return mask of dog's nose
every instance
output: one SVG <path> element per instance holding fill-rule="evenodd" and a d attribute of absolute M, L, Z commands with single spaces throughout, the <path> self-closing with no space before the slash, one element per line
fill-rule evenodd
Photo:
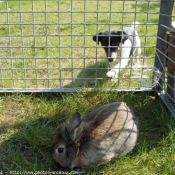
<path fill-rule="evenodd" d="M 112 57 L 108 57 L 108 61 L 111 62 L 113 62 L 113 58 Z"/>

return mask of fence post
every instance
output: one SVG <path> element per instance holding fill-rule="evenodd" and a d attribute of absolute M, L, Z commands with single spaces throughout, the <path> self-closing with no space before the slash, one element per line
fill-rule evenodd
<path fill-rule="evenodd" d="M 154 89 L 156 92 L 160 92 L 161 91 L 163 87 L 163 83 L 165 78 L 164 72 L 166 64 L 165 56 L 163 55 L 164 53 L 165 44 L 163 40 L 164 40 L 164 36 L 167 30 L 167 28 L 165 27 L 171 28 L 172 18 L 172 13 L 174 0 L 161 0 L 160 8 L 159 19 L 158 30 L 157 37 L 156 50 L 155 61 L 154 65 L 161 73 L 162 71 L 162 76 L 159 80 L 159 84 L 157 84 L 154 88 Z M 153 79 L 156 79 L 155 74 Z"/>

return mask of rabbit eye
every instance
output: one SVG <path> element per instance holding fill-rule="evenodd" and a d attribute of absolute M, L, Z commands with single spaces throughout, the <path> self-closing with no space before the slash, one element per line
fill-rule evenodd
<path fill-rule="evenodd" d="M 64 150 L 64 148 L 58 148 L 57 151 L 58 149 L 58 153 L 62 153 Z"/>

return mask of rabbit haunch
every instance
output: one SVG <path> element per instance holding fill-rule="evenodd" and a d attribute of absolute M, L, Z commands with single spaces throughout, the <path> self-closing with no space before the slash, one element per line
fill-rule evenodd
<path fill-rule="evenodd" d="M 137 138 L 138 134 L 138 126 L 137 118 L 124 102 L 117 102 L 113 103 L 107 104 L 96 109 L 89 113 L 82 119 L 79 113 L 75 113 L 68 124 L 61 128 L 61 131 L 57 135 L 53 141 L 52 148 L 52 156 L 61 166 L 65 168 L 70 169 L 77 167 L 81 168 L 85 170 L 89 170 L 94 167 L 109 162 L 113 157 L 118 156 L 120 157 L 125 155 L 132 150 L 136 143 Z"/>

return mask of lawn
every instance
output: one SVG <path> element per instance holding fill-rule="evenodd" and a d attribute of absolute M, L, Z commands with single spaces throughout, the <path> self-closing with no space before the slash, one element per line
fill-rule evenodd
<path fill-rule="evenodd" d="M 8 94 L 0 95 L 0 150 L 1 159 L 0 170 L 8 174 L 12 171 L 24 172 L 50 171 L 50 174 L 57 171 L 59 172 L 64 171 L 51 157 L 51 146 L 52 140 L 58 131 L 61 124 L 71 118 L 72 114 L 79 111 L 83 117 L 88 112 L 106 103 L 118 101 L 124 101 L 133 109 L 139 120 L 139 135 L 137 144 L 133 151 L 125 157 L 113 160 L 109 163 L 105 165 L 97 167 L 90 172 L 89 175 L 107 174 L 116 175 L 166 175 L 175 174 L 175 168 L 174 164 L 175 158 L 175 121 L 160 99 L 144 92 L 140 93 L 126 92 L 125 93 L 101 91 L 95 92 L 90 92 L 77 93 L 57 94 L 31 94 L 27 95 L 21 94 Z"/>
<path fill-rule="evenodd" d="M 92 40 L 92 36 L 98 32 L 114 28 L 120 29 L 136 20 L 141 23 L 137 29 L 141 39 L 142 45 L 142 54 L 139 61 L 144 65 L 154 66 L 154 62 L 157 28 L 159 7 L 160 3 L 156 1 L 143 2 L 139 1 L 82 1 L 60 0 L 59 3 L 55 0 L 39 1 L 40 0 L 22 1 L 5 1 L 0 3 L 0 64 L 1 68 L 0 73 L 0 88 L 4 90 L 20 88 L 29 90 L 32 89 L 58 89 L 62 91 L 67 88 L 86 88 L 84 92 L 74 93 L 50 93 L 40 94 L 36 93 L 28 94 L 17 93 L 5 94 L 0 93 L 0 174 L 51 174 L 55 173 L 60 174 L 66 173 L 51 157 L 51 147 L 52 141 L 62 124 L 70 119 L 73 113 L 79 111 L 83 116 L 92 110 L 104 104 L 117 101 L 124 101 L 133 109 L 139 120 L 139 135 L 137 144 L 133 151 L 125 157 L 118 159 L 114 159 L 109 163 L 105 165 L 97 167 L 88 173 L 90 175 L 108 174 L 113 175 L 171 175 L 175 174 L 175 120 L 159 98 L 153 94 L 146 92 L 126 92 L 108 91 L 105 89 L 117 89 L 122 88 L 126 90 L 130 88 L 151 87 L 150 81 L 146 79 L 136 79 L 130 77 L 138 74 L 147 75 L 152 79 L 152 69 L 141 70 L 131 69 L 132 63 L 131 61 L 127 69 L 121 72 L 120 81 L 115 83 L 105 77 L 107 70 L 108 64 L 104 57 L 104 52 L 101 46 L 97 46 Z M 89 89 L 99 88 L 104 89 L 97 91 L 89 91 Z"/>

